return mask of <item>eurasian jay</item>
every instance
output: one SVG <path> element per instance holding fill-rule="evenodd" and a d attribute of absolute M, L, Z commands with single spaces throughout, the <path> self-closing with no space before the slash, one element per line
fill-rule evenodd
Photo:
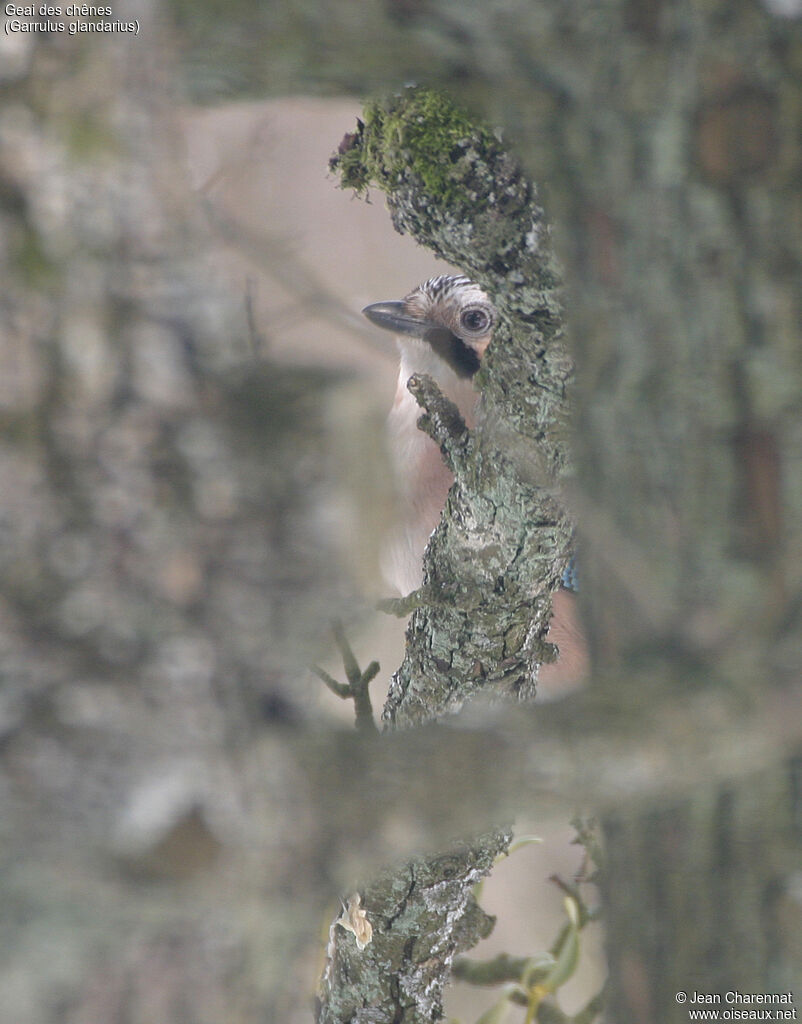
<path fill-rule="evenodd" d="M 453 477 L 435 443 L 416 426 L 422 411 L 406 386 L 412 374 L 428 374 L 436 381 L 442 392 L 456 404 L 467 424 L 471 427 L 478 395 L 472 381 L 497 324 L 497 312 L 487 296 L 475 283 L 460 275 L 442 275 L 423 282 L 400 301 L 378 302 L 362 310 L 371 323 L 395 333 L 401 359 L 396 394 L 387 422 L 399 502 L 398 528 L 386 547 L 382 560 L 382 573 L 403 596 L 421 586 L 423 552 L 439 520 Z M 538 678 L 539 688 L 553 694 L 578 686 L 588 671 L 587 645 L 578 619 L 575 597 L 566 586 L 553 595 L 553 614 L 547 639 L 559 648 L 558 662 L 541 665 Z"/>

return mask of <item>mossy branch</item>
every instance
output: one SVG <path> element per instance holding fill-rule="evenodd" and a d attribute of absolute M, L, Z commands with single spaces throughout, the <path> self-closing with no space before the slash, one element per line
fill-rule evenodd
<path fill-rule="evenodd" d="M 420 426 L 435 439 L 457 478 L 424 560 L 424 585 L 415 597 L 404 662 L 393 678 L 383 717 L 388 725 L 405 727 L 457 709 L 475 694 L 531 698 L 550 613 L 550 594 L 558 583 L 571 541 L 572 525 L 560 502 L 560 479 L 569 463 L 566 445 L 566 391 L 573 369 L 562 342 L 559 279 L 537 193 L 505 146 L 488 127 L 476 123 L 440 92 L 416 88 L 368 106 L 355 132 L 346 136 L 331 163 L 345 186 L 363 194 L 371 185 L 385 192 L 395 227 L 472 276 L 490 293 L 502 317 L 478 378 L 482 396 L 476 427 L 470 433 L 431 381 L 416 376 L 409 387 L 425 410 Z"/>
<path fill-rule="evenodd" d="M 572 529 L 555 498 L 558 475 L 568 462 L 564 445 L 565 391 L 572 370 L 561 343 L 558 280 L 535 190 L 491 130 L 475 123 L 440 93 L 413 88 L 386 101 L 369 104 L 355 132 L 346 136 L 331 163 L 344 185 L 363 195 L 371 184 L 385 191 L 395 227 L 470 274 L 492 294 L 502 318 L 479 378 L 483 399 L 475 429 L 470 431 L 456 409 L 427 375 L 412 376 L 408 387 L 424 411 L 418 425 L 436 441 L 456 480 L 424 560 L 424 584 L 412 597 L 389 610 L 413 607 L 404 663 L 394 676 L 383 715 L 388 729 L 421 724 L 458 708 L 474 694 L 531 697 L 550 611 L 549 593 L 558 583 Z M 420 861 L 390 876 L 363 900 L 374 931 L 371 946 L 356 952 L 337 928 L 324 978 L 319 1021 L 345 1021 L 354 1005 L 371 1006 L 372 1020 L 430 1021 L 438 1017 L 440 994 L 456 950 L 470 948 L 490 924 L 466 887 L 465 863 L 482 864 L 475 881 L 488 872 L 497 853 L 509 847 L 510 835 L 499 832 L 471 842 L 468 862 L 458 857 L 440 883 L 437 905 L 451 901 L 463 914 L 440 919 L 423 877 L 439 870 L 443 857 Z M 396 967 L 387 970 L 396 949 L 406 941 L 410 950 Z M 537 482 L 527 478 L 520 467 L 534 464 L 542 469 Z M 415 921 L 408 908 L 421 899 L 424 915 Z M 392 897 L 391 914 L 379 910 Z M 344 686 L 323 678 L 338 693 Z M 529 1009 L 537 995 L 526 995 Z M 353 980 L 364 979 L 364 992 Z"/>

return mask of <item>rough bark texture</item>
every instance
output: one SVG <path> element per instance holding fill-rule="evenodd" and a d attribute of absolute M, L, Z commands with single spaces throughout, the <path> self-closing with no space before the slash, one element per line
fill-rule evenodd
<path fill-rule="evenodd" d="M 548 597 L 567 563 L 571 528 L 555 496 L 566 461 L 566 390 L 572 368 L 562 340 L 557 271 L 536 190 L 512 157 L 489 130 L 477 127 L 443 95 L 412 88 L 384 103 L 370 105 L 356 133 L 347 137 L 333 163 L 345 185 L 361 190 L 373 184 L 386 193 L 394 225 L 473 278 L 488 291 L 502 317 L 478 380 L 482 393 L 476 428 L 469 432 L 431 381 L 416 380 L 411 390 L 426 413 L 421 424 L 439 444 L 455 478 L 445 514 L 430 543 L 424 563 L 424 579 L 408 629 L 406 658 L 393 679 L 383 717 L 390 725 L 406 727 L 457 709 L 473 695 L 532 697 L 550 608 Z"/>
<path fill-rule="evenodd" d="M 430 378 L 413 378 L 409 386 L 424 411 L 421 425 L 437 441 L 455 477 L 445 513 L 426 551 L 423 586 L 415 595 L 404 661 L 392 681 L 383 716 L 389 729 L 418 726 L 459 708 L 474 695 L 532 697 L 548 619 L 549 595 L 566 563 L 571 530 L 554 496 L 558 472 L 565 464 L 565 390 L 571 366 L 561 341 L 556 272 L 535 190 L 491 132 L 476 126 L 443 95 L 411 88 L 384 104 L 371 104 L 355 134 L 346 136 L 333 163 L 346 187 L 378 186 L 386 193 L 394 224 L 484 285 L 503 317 L 479 380 L 485 387 L 475 430 L 470 431 Z M 485 922 L 478 910 L 467 918 L 462 911 L 471 882 L 489 871 L 495 856 L 509 845 L 508 837 L 472 842 L 471 860 L 438 883 L 440 906 L 433 905 L 428 875 L 439 874 L 440 858 L 409 865 L 375 885 L 369 901 L 375 938 L 364 952 L 335 928 L 329 948 L 334 969 L 326 972 L 321 990 L 321 1021 L 437 1020 L 440 997 L 455 951 L 468 949 L 480 939 Z M 389 900 L 397 889 L 405 889 L 406 907 L 419 907 L 419 914 L 376 913 L 372 908 Z"/>
<path fill-rule="evenodd" d="M 719 1010 L 764 1011 L 770 1008 L 756 1003 L 727 1003 L 726 993 L 791 993 L 798 1005 L 802 924 L 793 887 L 788 885 L 798 867 L 800 855 L 800 761 L 797 757 L 734 785 L 703 788 L 696 796 L 654 805 L 647 813 L 617 813 L 604 823 L 609 859 L 606 901 L 615 911 L 608 916 L 608 949 L 615 1001 L 609 1012 L 635 1021 L 660 1021 L 682 1024 L 688 1020 L 688 1004 L 677 1002 L 677 993 L 721 996 Z M 791 1010 L 794 1005 L 776 1004 L 770 1010 Z"/>
<path fill-rule="evenodd" d="M 360 901 L 373 926 L 372 940 L 360 951 L 353 935 L 337 924 L 332 925 L 326 965 L 322 979 L 317 1024 L 336 1024 L 343 1021 L 364 1024 L 393 1021 L 405 1024 L 442 1019 L 441 997 L 444 977 L 456 954 L 471 948 L 491 931 L 494 921 L 476 904 L 472 888 L 491 870 L 495 858 L 507 850 L 511 836 L 500 832 L 479 837 L 444 854 L 411 861 L 402 870 L 383 874 L 366 888 Z"/>

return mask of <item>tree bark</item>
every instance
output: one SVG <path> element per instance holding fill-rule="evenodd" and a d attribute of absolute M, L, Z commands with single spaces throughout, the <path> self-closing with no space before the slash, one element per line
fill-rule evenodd
<path fill-rule="evenodd" d="M 528 587 L 554 584 L 570 527 L 554 507 L 567 498 L 580 533 L 584 611 L 596 665 L 590 693 L 545 714 L 518 758 L 500 712 L 483 713 L 501 737 L 511 800 L 577 782 L 605 814 L 609 864 L 603 879 L 611 972 L 611 1017 L 621 1024 L 685 1020 L 674 991 L 799 989 L 799 765 L 799 725 L 802 509 L 799 336 L 802 252 L 801 23 L 774 4 L 525 3 L 504 6 L 341 1 L 326 10 L 311 2 L 232 7 L 175 6 L 175 36 L 186 57 L 181 69 L 205 96 L 292 91 L 385 91 L 412 77 L 440 87 L 508 132 L 556 230 L 577 372 L 573 482 L 566 477 L 564 386 L 569 376 L 556 333 L 553 264 L 528 248 L 519 215 L 535 196 L 483 134 L 461 165 L 491 168 L 510 187 L 512 235 L 494 234 L 486 178 L 476 181 L 478 220 L 468 199 L 411 189 L 399 174 L 396 219 L 488 284 L 506 316 L 506 332 L 485 375 L 481 449 L 495 458 L 511 430 L 526 452 L 545 433 L 545 460 L 525 482 L 526 507 L 546 498 L 546 522 L 522 534 L 528 567 L 515 579 L 512 613 L 491 597 L 492 615 L 472 626 L 469 608 L 421 605 L 387 713 L 395 724 L 416 723 L 461 702 L 438 686 L 420 702 L 420 687 L 449 675 L 415 645 L 453 629 L 470 644 L 456 664 L 467 695 L 487 686 L 527 693 L 547 605 L 537 596 L 533 631 L 519 631 Z M 274 724 L 306 717 L 294 695 L 291 652 L 343 596 L 337 570 L 325 570 L 325 588 L 302 557 L 328 565 L 328 554 L 298 534 L 305 489 L 281 457 L 318 428 L 307 380 L 265 381 L 255 372 L 234 315 L 208 301 L 210 280 L 197 261 L 203 235 L 183 201 L 159 70 L 170 47 L 142 14 L 148 34 L 117 49 L 90 46 L 76 62 L 71 51 L 41 40 L 3 68 L 0 165 L 6 292 L 3 302 L 4 426 L 3 723 L 4 1001 L 17 1023 L 109 1021 L 154 1012 L 159 1020 L 290 1020 L 308 1012 L 296 963 L 323 910 L 323 893 L 346 889 L 382 856 L 382 808 L 365 815 L 385 762 L 368 742 L 261 728 L 259 707 Z M 507 568 L 515 529 L 505 460 L 480 472 L 506 522 L 496 558 Z M 536 311 L 534 359 L 550 386 L 538 397 L 518 392 L 525 340 L 515 317 Z M 464 851 L 451 901 L 480 934 L 482 921 L 464 894 L 483 853 Z M 443 566 L 468 489 L 464 471 L 431 555 Z M 523 279 L 509 282 L 484 245 L 522 261 Z M 415 757 L 394 776 L 400 795 L 433 782 L 415 777 Z M 252 512 L 275 499 L 279 479 L 286 498 L 255 531 Z M 252 442 L 265 408 L 272 409 L 270 444 Z M 464 437 L 459 429 L 440 436 L 458 462 Z M 481 247 L 456 237 L 460 223 L 484 233 Z M 422 381 L 432 423 L 448 419 Z M 463 940 L 451 933 L 436 963 L 444 965 Z M 402 905 L 362 892 L 391 918 Z M 420 193 L 437 199 L 425 217 L 413 205 Z M 492 580 L 496 554 L 479 574 Z M 705 755 L 703 721 L 715 754 Z"/>
<path fill-rule="evenodd" d="M 300 841 L 304 821 L 293 818 L 307 781 L 289 753 L 291 732 L 313 717 L 305 666 L 328 627 L 332 607 L 354 598 L 328 535 L 317 528 L 318 494 L 333 485 L 325 447 L 331 379 L 324 373 L 272 365 L 253 349 L 246 327 L 244 296 L 227 294 L 208 266 L 209 233 L 183 176 L 172 75 L 159 63 L 165 46 L 152 17 L 141 11 L 142 36 L 51 41 L 40 35 L 14 36 L 24 60 L 0 62 L 0 222 L 3 287 L 0 302 L 0 489 L 3 503 L 0 586 L 2 903 L 0 969 L 4 1018 L 19 1024 L 106 1024 L 124 1019 L 171 1021 L 289 1019 L 299 998 L 285 964 L 307 951 L 322 911 L 315 843 Z M 263 897 L 262 874 L 270 878 L 271 913 L 249 924 L 250 906 Z M 254 766 L 239 764 L 274 727 Z M 249 967 L 254 945 L 266 951 L 263 963 Z"/>
<path fill-rule="evenodd" d="M 338 1024 L 343 1021 L 364 1024 L 381 1021 L 420 1022 L 442 1019 L 441 993 L 455 954 L 470 949 L 493 928 L 494 920 L 478 906 L 473 894 L 474 886 L 491 871 L 495 859 L 508 849 L 511 834 L 498 831 L 460 844 L 445 853 L 409 862 L 402 869 L 384 873 L 366 887 L 361 903 L 368 909 L 373 931 L 371 941 L 361 950 L 352 935 L 336 923 L 331 925 L 326 965 L 321 982 L 317 1024 Z"/>
<path fill-rule="evenodd" d="M 571 526 L 557 498 L 560 473 L 567 463 L 566 394 L 572 367 L 562 340 L 559 278 L 537 192 L 511 156 L 488 129 L 474 125 L 443 95 L 413 88 L 385 103 L 370 105 L 356 134 L 348 135 L 332 162 L 344 185 L 363 190 L 372 184 L 385 192 L 395 227 L 472 277 L 492 295 L 502 319 L 477 380 L 482 393 L 475 428 L 471 432 L 431 380 L 417 379 L 410 387 L 422 408 L 421 426 L 435 439 L 455 477 L 445 513 L 425 555 L 423 587 L 415 594 L 404 662 L 393 678 L 383 717 L 394 727 L 418 724 L 457 709 L 474 695 L 532 697 L 550 610 L 549 596 L 568 561 Z"/>
<path fill-rule="evenodd" d="M 474 696 L 531 698 L 548 622 L 550 590 L 556 586 L 567 560 L 571 528 L 555 496 L 558 473 L 566 461 L 565 400 L 571 365 L 561 341 L 557 275 L 535 189 L 490 131 L 475 125 L 443 95 L 412 88 L 386 102 L 371 104 L 355 133 L 346 136 L 331 164 L 345 184 L 361 191 L 372 184 L 386 192 L 394 224 L 473 277 L 491 293 L 503 319 L 478 379 L 483 392 L 475 430 L 471 430 L 429 377 L 413 378 L 409 386 L 423 409 L 421 425 L 438 444 L 455 477 L 444 514 L 425 553 L 423 586 L 410 598 L 416 606 L 407 633 L 406 657 L 392 680 L 383 716 L 389 729 L 419 726 L 456 710 Z M 320 1021 L 436 1020 L 441 1016 L 440 997 L 455 951 L 469 949 L 482 937 L 486 917 L 467 900 L 470 882 L 486 874 L 512 837 L 504 832 L 468 842 L 471 857 L 439 882 L 439 903 L 432 903 L 428 876 L 439 871 L 440 858 L 409 865 L 370 888 L 362 904 L 373 925 L 373 940 L 365 951 L 332 925 L 330 964 L 321 987 Z M 419 906 L 422 913 L 403 915 L 411 931 L 381 909 L 397 890 L 404 890 L 404 908 Z"/>

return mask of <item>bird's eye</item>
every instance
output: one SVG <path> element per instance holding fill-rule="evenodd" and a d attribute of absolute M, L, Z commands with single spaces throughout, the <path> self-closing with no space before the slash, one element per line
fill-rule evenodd
<path fill-rule="evenodd" d="M 482 333 L 488 330 L 491 324 L 491 320 L 490 316 L 486 310 L 478 308 L 468 308 L 461 313 L 460 318 L 460 324 L 464 329 L 473 333 Z"/>

